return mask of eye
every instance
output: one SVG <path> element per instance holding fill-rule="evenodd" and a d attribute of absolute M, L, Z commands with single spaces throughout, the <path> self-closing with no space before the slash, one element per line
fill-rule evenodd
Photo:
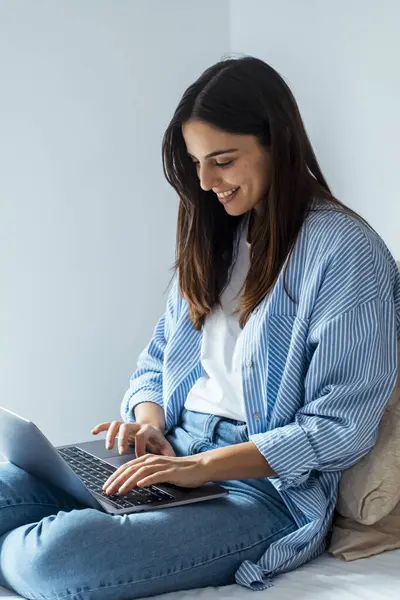
<path fill-rule="evenodd" d="M 233 160 L 223 163 L 215 163 L 215 166 L 221 167 L 225 167 L 233 163 Z M 197 162 L 193 161 L 193 163 L 196 167 L 200 164 Z"/>

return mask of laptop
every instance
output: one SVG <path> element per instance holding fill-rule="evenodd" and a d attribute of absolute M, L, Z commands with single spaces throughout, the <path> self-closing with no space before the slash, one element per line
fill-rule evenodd
<path fill-rule="evenodd" d="M 117 468 L 136 457 L 133 447 L 129 446 L 126 454 L 120 455 L 116 449 L 108 450 L 105 446 L 105 440 L 97 440 L 55 447 L 50 442 L 34 423 L 0 406 L 0 451 L 10 462 L 42 480 L 60 488 L 87 506 L 111 514 L 125 514 L 166 508 L 208 500 L 225 496 L 229 493 L 227 489 L 214 482 L 208 482 L 196 488 L 187 488 L 168 483 L 145 486 L 141 488 L 134 488 L 125 494 L 107 496 L 102 488 L 105 482 Z"/>

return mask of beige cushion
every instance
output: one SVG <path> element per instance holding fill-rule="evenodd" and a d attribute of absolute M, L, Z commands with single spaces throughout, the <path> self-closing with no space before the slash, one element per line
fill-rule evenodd
<path fill-rule="evenodd" d="M 339 486 L 339 491 L 336 509 L 341 516 L 346 517 L 364 525 L 370 525 L 376 523 L 386 516 L 390 514 L 400 501 L 400 374 L 396 386 L 388 401 L 379 429 L 378 439 L 372 450 L 357 463 L 343 473 Z M 400 364 L 400 339 L 398 349 L 398 364 Z"/>
<path fill-rule="evenodd" d="M 383 552 L 400 548 L 400 502 L 390 514 L 386 516 L 378 522 L 372 525 L 365 525 L 338 515 L 335 520 L 335 524 L 333 529 L 331 542 L 328 551 L 336 557 L 348 561 L 369 557 Z"/>

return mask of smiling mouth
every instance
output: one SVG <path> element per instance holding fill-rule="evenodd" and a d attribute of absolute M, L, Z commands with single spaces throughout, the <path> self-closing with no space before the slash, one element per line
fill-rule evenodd
<path fill-rule="evenodd" d="M 225 204 L 228 202 L 229 202 L 236 196 L 240 189 L 240 187 L 238 187 L 233 193 L 228 196 L 221 198 L 217 196 L 219 201 L 224 204 Z"/>

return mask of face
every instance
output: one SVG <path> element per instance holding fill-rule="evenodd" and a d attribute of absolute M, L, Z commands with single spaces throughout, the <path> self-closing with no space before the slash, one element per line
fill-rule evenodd
<path fill-rule="evenodd" d="M 241 135 L 224 132 L 200 120 L 189 120 L 182 127 L 182 134 L 184 138 L 188 154 L 196 166 L 201 188 L 206 191 L 212 190 L 215 194 L 237 188 L 232 198 L 222 199 L 224 208 L 229 214 L 238 216 L 252 209 L 258 210 L 262 199 L 268 190 L 269 182 L 269 152 L 260 145 L 256 137 L 251 135 Z M 225 151 L 211 157 L 206 156 L 217 151 Z"/>

